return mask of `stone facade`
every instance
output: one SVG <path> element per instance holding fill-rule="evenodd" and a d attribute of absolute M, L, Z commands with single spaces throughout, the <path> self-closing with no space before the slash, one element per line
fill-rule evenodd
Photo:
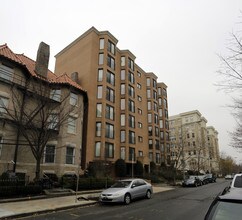
<path fill-rule="evenodd" d="M 40 172 L 42 177 L 43 174 L 61 176 L 67 172 L 78 172 L 79 166 L 81 162 L 82 139 L 84 111 L 86 100 L 86 93 L 77 83 L 73 81 L 66 75 L 56 76 L 46 68 L 48 65 L 47 57 L 44 58 L 44 64 L 40 67 L 41 71 L 38 70 L 41 65 L 36 63 L 24 55 L 19 55 L 12 52 L 6 44 L 0 47 L 0 151 L 0 173 L 8 171 L 14 171 L 19 175 L 24 176 L 30 180 L 35 177 L 36 165 L 36 160 L 33 155 L 30 145 L 21 129 L 29 129 L 29 134 L 35 134 L 39 132 L 46 132 L 42 140 L 46 140 L 41 159 Z M 28 135 L 28 137 L 35 147 L 36 145 L 36 137 Z M 40 127 L 42 123 L 47 123 L 45 127 Z M 33 120 L 28 119 L 31 114 Z M 48 45 L 44 47 L 48 50 Z M 37 61 L 42 62 L 42 58 Z M 34 130 L 39 131 L 34 133 Z"/>

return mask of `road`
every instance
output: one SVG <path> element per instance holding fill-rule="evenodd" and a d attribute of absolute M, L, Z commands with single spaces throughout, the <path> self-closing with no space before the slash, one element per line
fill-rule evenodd
<path fill-rule="evenodd" d="M 69 210 L 62 211 L 23 218 L 23 219 L 36 220 L 78 220 L 76 219 L 85 220 L 113 220 L 117 219 L 134 220 L 180 220 L 188 219 L 201 220 L 203 219 L 208 208 L 214 197 L 226 187 L 229 185 L 229 181 L 222 180 L 218 180 L 217 183 L 212 183 L 199 187 L 181 188 L 179 187 L 173 190 L 155 194 L 153 196 L 151 200 L 144 199 L 133 202 L 129 205 L 116 204 L 114 205 L 104 205 L 98 204 L 87 207 L 81 207 Z"/>

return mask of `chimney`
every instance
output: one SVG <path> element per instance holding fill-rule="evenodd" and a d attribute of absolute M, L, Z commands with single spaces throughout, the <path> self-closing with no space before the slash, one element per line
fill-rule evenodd
<path fill-rule="evenodd" d="M 48 45 L 43 42 L 41 42 L 38 49 L 36 61 L 35 68 L 35 72 L 39 75 L 45 78 L 47 78 L 48 67 L 49 59 L 49 45 Z"/>

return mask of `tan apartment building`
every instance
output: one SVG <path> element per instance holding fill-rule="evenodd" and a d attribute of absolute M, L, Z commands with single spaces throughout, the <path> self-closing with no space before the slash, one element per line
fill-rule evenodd
<path fill-rule="evenodd" d="M 218 137 L 218 133 L 216 129 L 212 126 L 208 126 L 207 129 L 208 146 L 209 150 L 210 162 L 211 171 L 214 172 L 215 172 L 219 171 L 219 167 L 220 155 L 219 150 Z"/>
<path fill-rule="evenodd" d="M 80 164 L 82 141 L 84 111 L 87 100 L 86 93 L 77 83 L 72 80 L 65 74 L 58 76 L 48 70 L 49 54 L 49 46 L 42 42 L 39 48 L 36 62 L 22 54 L 16 54 L 5 44 L 0 46 L 0 174 L 7 171 L 13 171 L 23 178 L 33 179 L 38 171 L 41 177 L 43 174 L 61 176 L 67 172 L 77 172 Z M 37 156 L 40 161 L 40 170 L 36 169 Z"/>
<path fill-rule="evenodd" d="M 161 117 L 159 116 L 158 95 L 157 91 L 160 91 L 159 98 L 161 99 L 165 97 L 167 104 L 166 85 L 157 83 L 157 77 L 155 74 L 146 72 L 135 63 L 136 56 L 128 50 L 122 50 L 117 47 L 118 40 L 108 31 L 98 31 L 96 28 L 92 27 L 62 50 L 56 56 L 55 74 L 61 74 L 65 73 L 74 79 L 87 91 L 88 97 L 88 111 L 85 149 L 83 149 L 84 159 L 82 162 L 83 169 L 87 168 L 88 164 L 97 161 L 101 161 L 112 164 L 118 159 L 124 159 L 128 167 L 127 172 L 131 173 L 131 166 L 138 160 L 142 162 L 146 172 L 149 172 L 149 166 L 151 161 L 160 164 L 162 160 L 165 161 L 166 139 L 160 137 L 161 131 L 166 134 L 169 129 L 165 126 L 159 126 L 160 120 L 164 120 L 168 118 L 168 107 L 160 107 L 167 111 L 166 113 L 160 113 Z M 159 101 L 163 104 L 165 101 Z"/>
<path fill-rule="evenodd" d="M 171 150 L 171 159 L 178 169 L 183 170 L 188 170 L 204 172 L 218 171 L 217 167 L 213 167 L 218 161 L 211 154 L 213 152 L 218 152 L 218 140 L 216 136 L 213 135 L 217 132 L 214 131 L 212 135 L 211 128 L 206 126 L 207 120 L 203 117 L 199 111 L 195 110 L 196 111 L 185 112 L 178 115 L 170 116 L 169 119 L 170 132 Z M 209 143 L 210 140 L 214 140 L 216 137 L 216 146 Z M 214 158 L 213 164 L 211 158 Z M 211 134 L 214 138 L 210 137 Z M 207 135 L 209 130 L 209 136 Z M 213 150 L 210 149 L 213 148 Z"/>

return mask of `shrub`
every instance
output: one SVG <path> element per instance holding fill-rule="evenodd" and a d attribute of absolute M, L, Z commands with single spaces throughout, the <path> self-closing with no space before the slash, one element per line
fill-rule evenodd
<path fill-rule="evenodd" d="M 118 159 L 115 163 L 115 173 L 117 177 L 125 177 L 126 175 L 126 164 L 124 160 L 122 159 Z"/>

